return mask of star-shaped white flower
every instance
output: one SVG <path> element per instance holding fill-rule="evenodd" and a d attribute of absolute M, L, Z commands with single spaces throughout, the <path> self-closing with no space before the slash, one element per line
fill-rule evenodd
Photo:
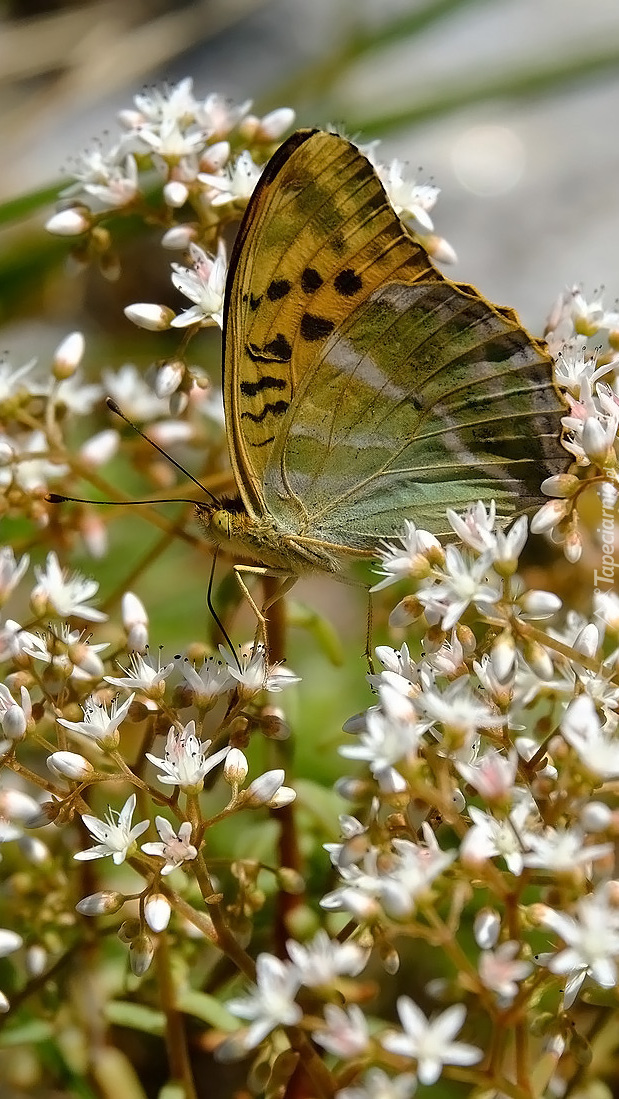
<path fill-rule="evenodd" d="M 145 820 L 131 827 L 132 819 L 136 804 L 136 794 L 131 794 L 120 812 L 109 808 L 104 821 L 88 814 L 83 814 L 82 819 L 92 836 L 100 842 L 93 847 L 77 853 L 73 856 L 76 860 L 85 861 L 105 857 L 111 855 L 116 866 L 121 864 L 134 847 L 136 839 L 149 827 L 149 821 Z"/>
<path fill-rule="evenodd" d="M 141 845 L 141 849 L 147 854 L 162 857 L 167 861 L 161 872 L 162 876 L 168 875 L 186 861 L 190 861 L 196 858 L 198 853 L 197 849 L 191 842 L 192 827 L 190 821 L 182 821 L 177 834 L 168 820 L 158 814 L 155 818 L 155 823 L 161 842 L 148 842 Z"/>
<path fill-rule="evenodd" d="M 480 1061 L 483 1052 L 477 1047 L 452 1040 L 464 1024 L 466 1009 L 463 1004 L 454 1004 L 432 1020 L 428 1020 L 419 1007 L 408 996 L 402 996 L 396 1001 L 403 1032 L 389 1032 L 382 1037 L 381 1043 L 388 1051 L 402 1056 L 414 1058 L 417 1062 L 417 1077 L 422 1084 L 432 1085 L 439 1079 L 444 1065 L 470 1065 Z"/>
<path fill-rule="evenodd" d="M 228 745 L 209 757 L 208 752 L 212 742 L 208 740 L 202 743 L 195 734 L 195 723 L 192 719 L 179 733 L 174 727 L 170 728 L 166 742 L 164 760 L 150 753 L 146 753 L 147 758 L 164 772 L 156 777 L 164 784 L 179 785 L 182 790 L 202 790 L 204 776 L 224 759 L 230 749 Z"/>
<path fill-rule="evenodd" d="M 303 1013 L 301 1008 L 294 999 L 301 983 L 300 976 L 295 967 L 267 953 L 258 955 L 256 966 L 256 984 L 246 996 L 237 998 L 227 1002 L 226 1006 L 231 1013 L 245 1019 L 253 1021 L 244 1038 L 243 1045 L 246 1050 L 254 1049 L 267 1034 L 280 1025 L 295 1025 L 301 1020 Z"/>
<path fill-rule="evenodd" d="M 62 568 L 55 553 L 49 552 L 45 567 L 35 565 L 34 569 L 37 582 L 31 593 L 31 604 L 36 613 L 42 615 L 52 613 L 64 618 L 72 615 L 81 617 L 89 621 L 100 622 L 105 621 L 108 615 L 87 605 L 87 601 L 95 595 L 99 587 L 98 583 L 75 572 L 70 572 Z"/>

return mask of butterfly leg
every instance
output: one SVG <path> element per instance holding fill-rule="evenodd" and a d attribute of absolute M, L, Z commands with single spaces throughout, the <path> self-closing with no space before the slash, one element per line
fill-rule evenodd
<path fill-rule="evenodd" d="M 258 641 L 263 644 L 265 652 L 268 657 L 269 651 L 268 622 L 265 612 L 291 589 L 296 582 L 296 577 L 272 568 L 249 565 L 235 564 L 233 569 L 234 574 L 244 596 L 256 617 L 258 624 L 254 646 Z M 243 574 L 249 574 L 264 577 L 273 577 L 280 578 L 281 582 L 277 588 L 263 604 L 262 608 L 258 606 L 243 578 Z"/>

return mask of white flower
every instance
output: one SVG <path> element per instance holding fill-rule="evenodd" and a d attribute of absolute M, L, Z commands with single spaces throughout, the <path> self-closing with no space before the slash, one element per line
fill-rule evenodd
<path fill-rule="evenodd" d="M 136 804 L 136 794 L 131 794 L 123 807 L 119 812 L 109 808 L 104 821 L 87 814 L 82 815 L 83 822 L 94 838 L 100 841 L 95 846 L 75 854 L 74 858 L 82 861 L 105 857 L 111 854 L 115 865 L 121 864 L 134 846 L 136 839 L 149 827 L 149 821 L 145 820 L 131 828 L 131 823 Z"/>
<path fill-rule="evenodd" d="M 495 950 L 486 950 L 481 953 L 478 965 L 479 976 L 484 986 L 496 993 L 501 1006 L 508 1007 L 518 993 L 518 982 L 524 980 L 533 970 L 533 963 L 517 958 L 521 945 L 515 941 L 502 942 Z"/>
<path fill-rule="evenodd" d="M 31 634 L 23 630 L 19 636 L 20 650 L 35 659 L 41 660 L 77 680 L 101 679 L 104 671 L 103 663 L 98 654 L 108 647 L 108 643 L 90 644 L 79 630 L 72 630 L 67 623 L 60 622 L 44 634 Z"/>
<path fill-rule="evenodd" d="M 463 1004 L 454 1004 L 430 1021 L 412 999 L 402 995 L 396 1003 L 404 1033 L 390 1032 L 382 1036 L 381 1043 L 388 1051 L 402 1056 L 414 1058 L 417 1062 L 417 1077 L 422 1084 L 432 1085 L 439 1079 L 444 1065 L 471 1065 L 482 1059 L 482 1051 L 476 1047 L 453 1040 L 463 1025 L 467 1011 Z"/>
<path fill-rule="evenodd" d="M 104 370 L 102 374 L 103 386 L 106 391 L 132 420 L 142 423 L 152 421 L 168 414 L 168 403 L 159 399 L 152 390 L 134 365 L 128 363 L 119 368 L 116 372 Z"/>
<path fill-rule="evenodd" d="M 424 584 L 417 593 L 417 599 L 426 608 L 426 613 L 440 620 L 442 629 L 447 631 L 451 629 L 472 602 L 483 613 L 484 608 L 498 601 L 501 595 L 500 590 L 488 581 L 488 573 L 492 565 L 492 552 L 484 552 L 476 561 L 466 557 L 453 545 L 448 545 L 445 551 L 446 558 L 445 569 L 441 572 L 437 571 L 438 582 Z"/>
<path fill-rule="evenodd" d="M 364 1074 L 362 1085 L 347 1087 L 336 1092 L 335 1099 L 412 1099 L 416 1088 L 416 1076 L 411 1073 L 401 1073 L 396 1077 L 389 1077 L 383 1070 L 376 1068 L 371 1068 Z"/>
<path fill-rule="evenodd" d="M 191 693 L 192 701 L 199 708 L 209 709 L 219 696 L 233 688 L 235 682 L 229 671 L 228 666 L 212 657 L 205 659 L 200 669 L 196 670 L 194 666 L 185 660 L 182 667 L 182 672 Z"/>
<path fill-rule="evenodd" d="M 40 616 L 51 613 L 63 618 L 73 615 L 95 622 L 105 621 L 109 616 L 85 604 L 97 593 L 99 585 L 95 580 L 85 578 L 76 572 L 71 573 L 61 568 L 57 556 L 53 551 L 48 554 L 45 567 L 34 566 L 37 583 L 31 592 L 31 604 L 35 612 Z"/>
<path fill-rule="evenodd" d="M 430 570 L 429 556 L 438 561 L 443 561 L 443 550 L 437 538 L 424 529 L 418 529 L 412 520 L 405 520 L 403 533 L 399 539 L 399 544 L 383 540 L 378 550 L 380 561 L 379 570 L 385 577 L 370 589 L 373 593 L 405 578 L 419 578 L 427 576 Z"/>
<path fill-rule="evenodd" d="M 105 703 L 93 697 L 88 698 L 83 708 L 84 720 L 75 722 L 62 718 L 58 718 L 58 723 L 71 730 L 94 740 L 103 747 L 110 749 L 116 747 L 119 741 L 118 728 L 126 716 L 135 696 L 133 692 L 122 704 L 118 706 L 118 700 L 114 698 L 109 712 Z"/>
<path fill-rule="evenodd" d="M 456 761 L 456 767 L 461 775 L 481 796 L 486 801 L 491 802 L 509 799 L 514 786 L 518 764 L 518 756 L 516 751 L 511 749 L 507 755 L 501 753 L 496 749 L 490 746 L 484 754 L 470 764 Z"/>
<path fill-rule="evenodd" d="M 392 841 L 393 855 L 389 861 L 383 857 L 380 873 L 381 885 L 381 898 L 386 912 L 396 918 L 406 918 L 414 911 L 416 900 L 456 857 L 456 851 L 445 852 L 440 849 L 430 828 L 426 826 L 424 830 L 426 845 L 417 844 L 408 840 L 396 838 Z"/>
<path fill-rule="evenodd" d="M 170 728 L 166 742 L 164 760 L 150 753 L 146 753 L 147 758 L 156 766 L 161 768 L 164 773 L 157 776 L 162 784 L 178 784 L 182 790 L 194 790 L 202 788 L 204 777 L 220 762 L 224 759 L 229 750 L 229 745 L 208 757 L 208 751 L 212 742 L 208 740 L 202 743 L 195 734 L 195 723 L 192 719 L 179 733 L 174 727 Z"/>
<path fill-rule="evenodd" d="M 173 327 L 185 327 L 195 324 L 210 324 L 215 323 L 222 327 L 223 323 L 223 305 L 227 271 L 225 245 L 220 241 L 217 257 L 208 256 L 196 243 L 191 243 L 188 250 L 192 261 L 192 268 L 188 268 L 176 263 L 172 263 L 173 270 L 172 281 L 175 287 L 195 304 L 192 307 L 177 316 L 170 322 Z"/>
<path fill-rule="evenodd" d="M 556 874 L 570 873 L 579 865 L 588 865 L 595 860 L 610 855 L 614 846 L 610 843 L 591 845 L 585 845 L 583 833 L 577 828 L 556 828 L 548 827 L 541 833 L 531 833 L 528 837 L 528 850 L 524 855 L 523 864 L 530 868 L 545 869 Z"/>
<path fill-rule="evenodd" d="M 47 394 L 49 387 L 49 383 L 29 378 L 26 383 L 25 379 L 37 365 L 37 359 L 32 359 L 20 367 L 16 367 L 11 361 L 3 357 L 0 361 L 0 404 L 11 401 L 17 396 L 41 396 Z"/>
<path fill-rule="evenodd" d="M 324 1008 L 324 1017 L 325 1029 L 313 1031 L 312 1036 L 315 1041 L 329 1052 L 342 1059 L 351 1060 L 364 1052 L 369 1044 L 369 1034 L 367 1021 L 363 1012 L 358 1005 L 353 1004 L 344 1009 L 332 1004 L 326 1004 Z"/>
<path fill-rule="evenodd" d="M 340 747 L 339 752 L 343 757 L 367 761 L 374 776 L 379 782 L 390 774 L 395 765 L 403 761 L 413 759 L 417 756 L 422 735 L 431 724 L 420 719 L 418 712 L 410 699 L 386 684 L 380 691 L 382 709 L 371 708 L 366 715 L 365 730 L 360 733 L 357 743 Z"/>
<path fill-rule="evenodd" d="M 446 510 L 447 518 L 454 531 L 462 542 L 466 545 L 480 553 L 490 548 L 494 543 L 494 531 L 496 519 L 496 505 L 494 500 L 490 501 L 488 511 L 481 500 L 475 504 L 471 505 L 464 514 L 460 514 L 451 509 Z"/>
<path fill-rule="evenodd" d="M 232 166 L 228 166 L 222 176 L 205 173 L 200 173 L 198 179 L 216 192 L 211 199 L 211 206 L 219 206 L 249 199 L 262 173 L 262 168 L 255 164 L 249 152 L 245 151 L 240 155 Z"/>
<path fill-rule="evenodd" d="M 4 735 L 10 740 L 19 740 L 24 737 L 32 717 L 32 705 L 29 693 L 25 686 L 22 686 L 20 692 L 21 704 L 18 704 L 5 684 L 0 683 L 0 721 Z"/>
<path fill-rule="evenodd" d="M 561 723 L 561 731 L 564 738 L 576 752 L 583 765 L 592 773 L 605 779 L 613 778 L 619 776 L 619 737 L 615 736 L 612 725 L 602 726 L 592 698 L 586 693 L 571 701 Z"/>
<path fill-rule="evenodd" d="M 302 1009 L 294 1000 L 300 985 L 300 977 L 294 966 L 266 953 L 258 955 L 256 966 L 256 986 L 245 996 L 228 1001 L 226 1006 L 231 1013 L 245 1019 L 253 1021 L 244 1038 L 243 1045 L 246 1050 L 254 1049 L 272 1030 L 281 1025 L 288 1026 L 297 1024 L 302 1018 Z"/>
<path fill-rule="evenodd" d="M 167 861 L 161 872 L 162 876 L 167 875 L 187 861 L 195 859 L 198 853 L 196 848 L 191 842 L 192 827 L 189 821 L 182 822 L 177 834 L 167 819 L 159 815 L 155 816 L 155 823 L 161 842 L 148 842 L 141 845 L 141 849 L 147 854 L 162 857 Z"/>
<path fill-rule="evenodd" d="M 397 214 L 405 218 L 410 217 L 415 219 L 423 232 L 433 232 L 433 223 L 428 212 L 433 208 L 440 192 L 439 188 L 430 184 L 417 184 L 413 181 L 405 179 L 403 174 L 404 164 L 395 158 L 387 168 L 378 168 L 378 174 L 384 186 L 390 201 Z"/>
<path fill-rule="evenodd" d="M 161 697 L 165 690 L 165 681 L 174 669 L 175 665 L 173 661 L 162 668 L 160 664 L 161 657 L 159 653 L 157 666 L 155 667 L 150 660 L 144 657 L 139 653 L 133 653 L 130 659 L 130 666 L 124 677 L 118 677 L 104 676 L 105 680 L 113 685 L 126 688 L 130 690 L 139 690 L 154 698 Z"/>
<path fill-rule="evenodd" d="M 286 947 L 288 954 L 300 977 L 301 983 L 307 987 L 330 986 L 340 975 L 356 976 L 363 968 L 367 960 L 367 951 L 354 942 L 340 942 L 336 939 L 330 938 L 325 930 L 320 929 L 309 944 L 302 944 L 293 940 L 288 940 Z"/>
<path fill-rule="evenodd" d="M 469 806 L 469 813 L 474 825 L 466 834 L 461 844 L 460 851 L 461 859 L 474 865 L 499 855 L 503 856 L 510 872 L 517 876 L 521 874 L 524 863 L 524 853 L 528 846 L 529 833 L 523 828 L 532 808 L 530 801 L 526 798 L 517 803 L 507 819 L 496 818 L 473 806 Z"/>
<path fill-rule="evenodd" d="M 468 745 L 479 729 L 491 728 L 501 724 L 501 715 L 492 711 L 483 700 L 481 696 L 472 690 L 467 676 L 461 676 L 441 690 L 435 686 L 429 686 L 421 691 L 417 698 L 417 706 L 430 719 L 430 723 L 441 723 L 446 732 L 455 733 L 460 742 Z"/>
<path fill-rule="evenodd" d="M 103 394 L 103 387 L 99 384 L 86 383 L 78 371 L 69 377 L 59 382 L 52 394 L 55 405 L 63 407 L 75 415 L 89 415 L 100 400 Z"/>
<path fill-rule="evenodd" d="M 43 432 L 38 429 L 18 439 L 4 435 L 0 437 L 0 488 L 5 488 L 14 483 L 25 493 L 38 493 L 45 489 L 49 480 L 63 476 L 70 471 L 66 464 L 57 464 L 48 458 L 48 446 Z"/>
<path fill-rule="evenodd" d="M 270 692 L 280 692 L 286 687 L 300 682 L 300 678 L 288 669 L 277 665 L 268 666 L 264 647 L 260 645 L 253 647 L 248 651 L 241 651 L 236 654 L 231 653 L 220 644 L 219 650 L 226 662 L 229 675 L 239 684 L 242 692 L 251 696 L 264 689 Z"/>
<path fill-rule="evenodd" d="M 541 922 L 543 926 L 556 932 L 567 946 L 555 955 L 544 955 L 538 959 L 554 973 L 567 975 L 564 993 L 564 1007 L 569 1008 L 574 1001 L 586 977 L 591 977 L 601 988 L 613 988 L 617 982 L 617 968 L 616 959 L 619 954 L 619 910 L 611 905 L 607 885 L 603 885 L 594 892 L 578 899 L 574 916 L 546 907 Z"/>

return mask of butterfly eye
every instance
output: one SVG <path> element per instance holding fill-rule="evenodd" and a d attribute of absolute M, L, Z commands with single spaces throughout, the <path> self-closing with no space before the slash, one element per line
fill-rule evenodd
<path fill-rule="evenodd" d="M 222 509 L 213 512 L 210 518 L 210 524 L 216 533 L 221 535 L 228 540 L 231 536 L 231 530 L 230 513 Z"/>

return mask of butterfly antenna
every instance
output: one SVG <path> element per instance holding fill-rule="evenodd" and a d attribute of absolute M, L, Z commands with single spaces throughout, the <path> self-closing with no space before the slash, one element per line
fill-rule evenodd
<path fill-rule="evenodd" d="M 211 499 L 216 506 L 220 505 L 219 500 L 196 478 L 169 454 L 163 448 L 147 435 L 130 419 L 124 414 L 118 405 L 111 397 L 106 397 L 106 403 L 109 409 L 125 422 L 139 435 L 156 450 L 170 463 L 178 469 L 181 473 L 195 484 L 206 495 Z"/>
<path fill-rule="evenodd" d="M 150 505 L 164 503 L 184 503 L 196 505 L 196 500 L 181 498 L 161 498 L 138 500 L 116 501 L 118 500 L 95 500 L 71 497 L 51 492 L 45 495 L 45 500 L 50 503 L 57 504 L 68 502 L 74 502 L 86 504 L 113 506 Z"/>
<path fill-rule="evenodd" d="M 241 666 L 231 640 L 225 627 L 215 609 L 212 599 L 212 592 L 215 570 L 219 549 L 219 547 L 216 547 L 213 554 L 213 559 L 208 582 L 206 600 L 208 608 L 215 622 L 225 639 L 237 665 L 239 672 L 242 672 Z"/>

